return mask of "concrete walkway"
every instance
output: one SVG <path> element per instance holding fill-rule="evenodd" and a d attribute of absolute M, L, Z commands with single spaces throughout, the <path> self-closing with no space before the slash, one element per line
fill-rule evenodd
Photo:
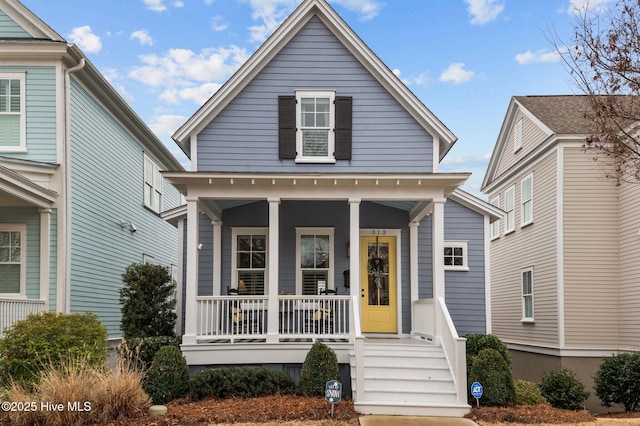
<path fill-rule="evenodd" d="M 359 422 L 361 426 L 386 426 L 390 425 L 397 426 L 477 426 L 477 423 L 469 419 L 463 418 L 435 417 L 403 416 L 366 415 L 359 417 Z"/>

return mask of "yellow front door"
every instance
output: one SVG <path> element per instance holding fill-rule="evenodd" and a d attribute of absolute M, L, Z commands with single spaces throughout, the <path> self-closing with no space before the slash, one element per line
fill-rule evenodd
<path fill-rule="evenodd" d="M 396 236 L 362 236 L 360 240 L 361 266 L 361 293 L 362 331 L 372 333 L 397 333 L 396 243 Z"/>

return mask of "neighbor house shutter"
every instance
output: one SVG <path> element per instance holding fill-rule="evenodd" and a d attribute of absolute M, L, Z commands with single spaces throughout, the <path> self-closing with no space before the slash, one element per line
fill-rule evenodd
<path fill-rule="evenodd" d="M 279 96 L 278 101 L 278 114 L 279 136 L 279 159 L 296 159 L 296 100 L 295 96 Z"/>
<path fill-rule="evenodd" d="M 352 97 L 336 96 L 335 101 L 335 160 L 351 160 L 352 142 Z"/>

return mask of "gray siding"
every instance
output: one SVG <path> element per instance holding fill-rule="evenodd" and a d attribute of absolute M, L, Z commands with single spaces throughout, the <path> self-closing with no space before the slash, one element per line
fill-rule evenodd
<path fill-rule="evenodd" d="M 129 264 L 142 262 L 144 253 L 153 256 L 156 263 L 166 266 L 177 263 L 177 229 L 143 206 L 143 149 L 120 124 L 101 107 L 76 81 L 72 79 L 71 126 L 72 209 L 71 244 L 71 311 L 94 311 L 108 328 L 110 338 L 120 336 L 120 318 L 119 291 L 122 285 L 120 277 Z M 175 188 L 165 183 L 163 206 L 164 210 L 176 207 L 179 197 Z M 134 223 L 138 232 L 132 233 L 120 226 L 121 221 Z"/>
<path fill-rule="evenodd" d="M 197 171 L 251 172 L 386 172 L 432 172 L 433 139 L 350 53 L 320 20 L 314 17 L 275 57 L 237 97 L 198 135 Z M 278 122 L 277 115 L 279 95 L 294 95 L 297 89 L 336 89 L 336 96 L 353 96 L 353 148 L 351 161 L 339 161 L 335 164 L 297 164 L 292 160 L 278 160 Z"/>
<path fill-rule="evenodd" d="M 0 210 L 0 223 L 21 224 L 26 224 L 26 296 L 31 299 L 38 299 L 40 296 L 39 292 L 40 288 L 40 215 L 37 208 L 27 207 L 2 207 Z"/>
<path fill-rule="evenodd" d="M 0 38 L 32 38 L 30 34 L 28 33 L 20 26 L 7 15 L 2 11 L 0 11 Z"/>
<path fill-rule="evenodd" d="M 53 163 L 57 162 L 56 147 L 56 80 L 54 67 L 0 67 L 0 72 L 26 72 L 26 136 L 28 153 L 2 153 L 3 156 L 28 160 Z"/>

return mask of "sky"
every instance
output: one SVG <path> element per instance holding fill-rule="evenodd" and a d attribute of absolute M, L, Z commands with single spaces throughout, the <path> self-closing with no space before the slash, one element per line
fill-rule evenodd
<path fill-rule="evenodd" d="M 588 2 L 606 7 L 613 0 L 329 0 L 330 4 L 369 47 L 459 139 L 441 164 L 440 172 L 472 172 L 463 189 L 483 199 L 480 187 L 511 97 L 525 95 L 580 94 L 579 90 L 552 43 L 553 38 L 570 45 L 576 17 L 575 11 Z M 77 44 L 135 111 L 189 170 L 189 161 L 170 137 L 250 56 L 302 0 L 21 0 L 23 4 L 68 41 Z"/>

